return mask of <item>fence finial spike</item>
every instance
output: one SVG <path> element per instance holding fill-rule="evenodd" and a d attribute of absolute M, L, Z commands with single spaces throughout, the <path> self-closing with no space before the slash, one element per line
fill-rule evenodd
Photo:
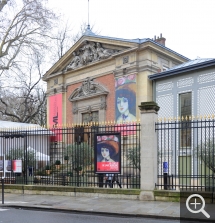
<path fill-rule="evenodd" d="M 185 118 L 186 122 L 188 119 L 188 117 L 186 115 Z"/>
<path fill-rule="evenodd" d="M 212 114 L 212 119 L 214 119 L 214 114 Z"/>

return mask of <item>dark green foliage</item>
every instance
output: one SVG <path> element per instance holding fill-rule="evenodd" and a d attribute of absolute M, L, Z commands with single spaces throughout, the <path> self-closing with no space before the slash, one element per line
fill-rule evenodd
<path fill-rule="evenodd" d="M 27 162 L 27 166 L 34 166 L 36 161 L 36 154 L 35 150 L 27 150 L 21 147 L 22 148 L 14 148 L 10 149 L 6 155 L 6 159 L 11 160 L 22 160 L 22 161 L 25 165 L 25 159 Z"/>
<path fill-rule="evenodd" d="M 132 147 L 134 148 L 130 148 L 129 147 L 128 152 L 126 156 L 128 160 L 130 165 L 140 170 L 141 170 L 140 160 L 141 158 L 140 147 Z"/>
<path fill-rule="evenodd" d="M 50 170 L 51 169 L 49 165 L 46 165 L 45 170 Z"/>
<path fill-rule="evenodd" d="M 215 138 L 211 138 L 213 139 L 208 139 L 206 143 L 202 143 L 198 145 L 195 152 L 196 152 L 196 156 L 200 158 L 211 171 L 213 171 L 214 174 L 215 172 Z"/>
<path fill-rule="evenodd" d="M 60 165 L 61 163 L 61 161 L 60 160 L 56 160 L 55 163 L 55 165 Z"/>
<path fill-rule="evenodd" d="M 73 170 L 74 170 L 77 172 L 82 170 L 86 167 L 92 164 L 94 156 L 93 149 L 90 145 L 85 142 L 83 142 L 79 144 L 75 143 L 67 145 L 65 149 L 65 156 L 68 156 Z"/>
<path fill-rule="evenodd" d="M 64 160 L 69 160 L 69 156 L 65 155 L 64 158 Z"/>

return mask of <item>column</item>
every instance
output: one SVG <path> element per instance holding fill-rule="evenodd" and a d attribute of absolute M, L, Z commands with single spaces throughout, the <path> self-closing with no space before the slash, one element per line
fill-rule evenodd
<path fill-rule="evenodd" d="M 155 122 L 157 122 L 157 111 L 158 113 L 160 107 L 156 103 L 152 101 L 153 102 L 142 102 L 140 106 L 139 107 L 141 115 L 141 187 L 140 200 L 154 200 L 154 194 L 153 192 L 155 188 L 155 184 L 157 181 L 157 135 L 155 131 Z"/>

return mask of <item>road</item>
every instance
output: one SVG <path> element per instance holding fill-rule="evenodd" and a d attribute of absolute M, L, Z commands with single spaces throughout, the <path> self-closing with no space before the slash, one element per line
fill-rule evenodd
<path fill-rule="evenodd" d="M 89 215 L 81 213 L 80 214 L 68 213 L 57 212 L 43 211 L 32 210 L 14 209 L 10 208 L 6 209 L 7 208 L 3 209 L 0 208 L 0 223 L 55 223 L 90 223 L 111 223 L 109 222 L 118 223 L 172 223 L 179 223 L 179 221 L 161 219 L 141 218 L 132 217 L 134 218 L 125 217 L 113 216 Z"/>

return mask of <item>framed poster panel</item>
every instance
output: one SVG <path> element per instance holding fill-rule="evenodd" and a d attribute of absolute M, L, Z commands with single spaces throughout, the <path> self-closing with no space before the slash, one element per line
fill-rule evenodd
<path fill-rule="evenodd" d="M 0 172 L 4 172 L 7 173 L 11 172 L 18 173 L 22 173 L 22 160 L 0 160 Z M 12 162 L 12 166 L 11 164 Z"/>
<path fill-rule="evenodd" d="M 95 173 L 121 173 L 121 136 L 119 132 L 116 132 L 112 133 L 99 133 L 95 134 L 95 138 L 94 140 L 95 144 L 94 151 L 95 159 L 94 157 L 95 163 Z"/>

